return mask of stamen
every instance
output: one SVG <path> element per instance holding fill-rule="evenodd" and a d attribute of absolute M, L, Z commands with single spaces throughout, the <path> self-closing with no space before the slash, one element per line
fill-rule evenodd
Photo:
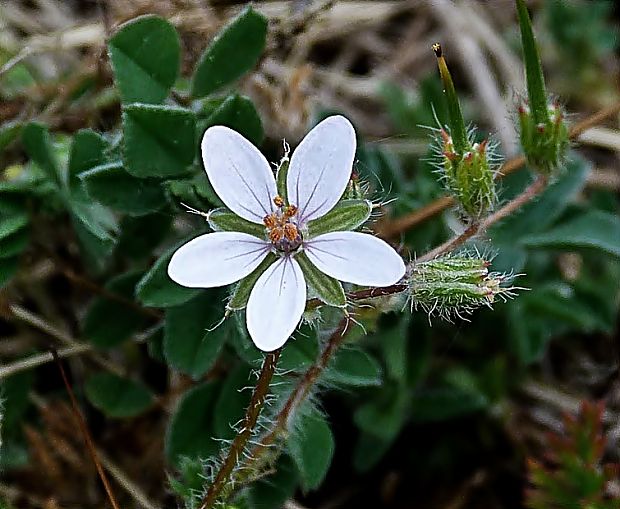
<path fill-rule="evenodd" d="M 277 227 L 270 230 L 269 234 L 269 238 L 272 243 L 277 243 L 281 241 L 285 234 L 285 230 L 281 227 Z"/>
<path fill-rule="evenodd" d="M 269 214 L 263 218 L 263 222 L 268 229 L 270 229 L 274 228 L 278 224 L 278 220 L 275 214 Z"/>
<path fill-rule="evenodd" d="M 286 218 L 290 218 L 294 216 L 298 212 L 298 208 L 294 205 L 290 205 L 285 209 L 284 214 L 284 215 Z"/>
<path fill-rule="evenodd" d="M 285 201 L 284 200 L 281 196 L 277 195 L 278 196 L 275 196 L 273 200 L 275 205 L 278 207 L 282 207 L 285 205 Z"/>
<path fill-rule="evenodd" d="M 299 235 L 297 227 L 294 224 L 290 223 L 286 223 L 284 226 L 284 234 L 289 241 L 293 242 L 298 239 L 298 235 Z"/>

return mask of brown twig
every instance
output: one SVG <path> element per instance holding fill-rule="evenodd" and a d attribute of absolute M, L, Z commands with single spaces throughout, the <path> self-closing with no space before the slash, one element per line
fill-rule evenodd
<path fill-rule="evenodd" d="M 235 438 L 226 456 L 222 465 L 217 472 L 215 480 L 210 486 L 202 503 L 199 509 L 211 509 L 217 501 L 219 496 L 229 481 L 233 470 L 237 464 L 250 438 L 255 427 L 263 406 L 265 399 L 268 394 L 271 380 L 274 374 L 281 351 L 282 350 L 278 349 L 267 354 L 262 366 L 258 381 L 253 393 L 242 424 L 242 430 Z"/>
<path fill-rule="evenodd" d="M 51 352 L 57 364 L 67 391 L 69 395 L 74 412 L 79 424 L 80 430 L 82 434 L 90 455 L 98 473 L 113 509 L 121 509 L 117 503 L 103 467 L 99 459 L 96 448 L 88 430 L 88 427 L 79 406 L 69 382 L 62 363 L 56 351 L 52 348 Z"/>
<path fill-rule="evenodd" d="M 424 207 L 408 214 L 385 223 L 378 228 L 376 233 L 383 238 L 392 238 L 401 234 L 447 209 L 455 203 L 454 199 L 450 196 L 445 196 L 438 199 Z M 599 124 L 608 118 L 620 113 L 620 101 L 602 109 L 585 119 L 575 124 L 570 128 L 569 133 L 571 140 L 577 139 L 583 132 L 592 127 Z M 505 162 L 500 169 L 498 173 L 498 178 L 502 178 L 511 174 L 525 165 L 526 161 L 525 156 L 520 156 L 511 159 Z"/>

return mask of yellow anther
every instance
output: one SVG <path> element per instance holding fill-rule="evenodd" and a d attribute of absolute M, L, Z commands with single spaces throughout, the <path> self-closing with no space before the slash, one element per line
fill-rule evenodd
<path fill-rule="evenodd" d="M 288 240 L 292 242 L 296 240 L 298 237 L 298 231 L 297 227 L 293 224 L 292 223 L 288 223 L 284 225 L 284 234 Z"/>
<path fill-rule="evenodd" d="M 284 215 L 286 218 L 290 218 L 292 217 L 297 213 L 298 209 L 295 205 L 290 205 L 285 209 L 284 214 Z"/>
<path fill-rule="evenodd" d="M 278 221 L 277 217 L 273 214 L 269 214 L 263 218 L 263 222 L 266 227 L 270 229 L 274 228 L 277 225 Z"/>
<path fill-rule="evenodd" d="M 277 195 L 278 196 L 275 196 L 273 200 L 276 206 L 278 207 L 282 207 L 285 205 L 285 201 L 284 200 L 281 196 Z"/>

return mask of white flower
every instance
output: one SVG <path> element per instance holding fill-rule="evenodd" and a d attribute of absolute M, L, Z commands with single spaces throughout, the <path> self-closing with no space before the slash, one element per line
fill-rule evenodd
<path fill-rule="evenodd" d="M 341 116 L 331 116 L 310 131 L 293 153 L 288 171 L 286 188 L 289 204 L 279 197 L 273 172 L 264 156 L 240 134 L 224 126 L 213 126 L 205 132 L 201 146 L 205 169 L 213 189 L 229 209 L 242 218 L 265 227 L 264 238 L 240 232 L 215 232 L 202 235 L 188 242 L 175 252 L 168 267 L 168 275 L 177 283 L 186 287 L 207 288 L 231 284 L 247 276 L 256 269 L 271 251 L 278 257 L 256 281 L 247 303 L 246 320 L 249 333 L 256 346 L 263 351 L 271 351 L 281 347 L 296 329 L 306 305 L 307 293 L 304 276 L 295 256 L 302 251 L 320 271 L 340 281 L 366 286 L 387 286 L 397 283 L 404 275 L 405 267 L 402 259 L 387 243 L 369 234 L 347 231 L 335 231 L 307 239 L 307 223 L 328 213 L 340 200 L 350 179 L 356 150 L 355 132 L 349 121 Z"/>

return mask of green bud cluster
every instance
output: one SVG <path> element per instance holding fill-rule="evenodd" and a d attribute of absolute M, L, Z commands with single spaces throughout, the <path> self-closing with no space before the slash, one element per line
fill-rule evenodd
<path fill-rule="evenodd" d="M 460 255 L 462 256 L 446 256 L 425 262 L 415 263 L 409 277 L 408 286 L 408 292 L 412 309 L 421 309 L 430 315 L 436 314 L 449 321 L 452 317 L 470 313 L 482 306 L 491 307 L 497 298 L 504 300 L 513 297 L 516 288 L 503 286 L 510 278 L 503 274 L 489 271 L 490 261 L 474 256 Z"/>
<path fill-rule="evenodd" d="M 522 101 L 518 108 L 518 112 L 520 131 L 520 141 L 529 165 L 535 170 L 545 175 L 552 175 L 559 169 L 564 162 L 569 144 L 569 132 L 565 120 L 565 114 L 561 105 L 557 102 L 549 102 L 547 109 L 548 119 L 538 123 L 526 101 Z"/>
<path fill-rule="evenodd" d="M 441 159 L 441 163 L 436 165 L 439 170 L 447 190 L 455 197 L 465 215 L 472 221 L 477 222 L 495 207 L 497 200 L 495 181 L 496 170 L 499 164 L 499 159 L 495 150 L 496 144 L 487 140 L 478 143 L 474 141 L 474 131 L 466 129 L 454 85 L 439 43 L 433 46 L 444 87 L 449 120 L 449 129 L 442 128 L 437 131 L 439 135 L 436 140 L 435 152 Z"/>

